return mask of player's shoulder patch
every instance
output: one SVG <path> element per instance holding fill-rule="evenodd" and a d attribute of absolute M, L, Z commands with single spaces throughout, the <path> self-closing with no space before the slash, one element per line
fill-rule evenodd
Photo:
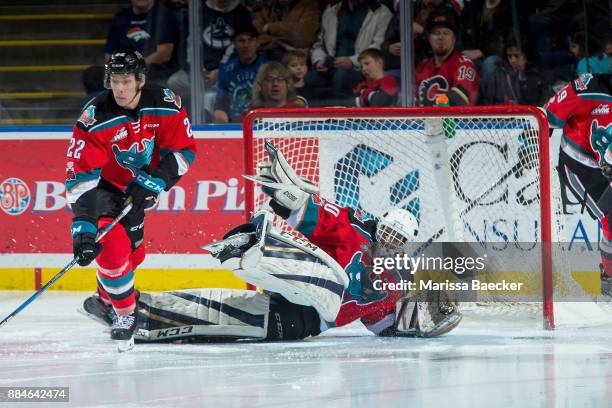
<path fill-rule="evenodd" d="M 353 214 L 354 218 L 360 222 L 364 222 L 372 220 L 373 218 L 369 213 L 361 209 L 356 209 Z"/>
<path fill-rule="evenodd" d="M 182 105 L 182 103 L 181 98 L 170 89 L 168 88 L 163 88 L 162 93 L 163 91 L 163 99 L 165 102 L 172 103 L 179 109 L 181 109 Z"/>
<path fill-rule="evenodd" d="M 365 211 L 361 209 L 352 209 L 348 211 L 348 215 L 349 221 L 353 228 L 360 232 L 363 237 L 370 241 L 373 239 L 375 233 L 376 223 L 375 219 L 372 215 Z"/>
<path fill-rule="evenodd" d="M 589 73 L 585 73 L 580 75 L 577 79 L 573 81 L 574 83 L 574 87 L 576 91 L 583 91 L 588 89 L 588 86 L 592 79 L 593 79 L 593 75 Z"/>
<path fill-rule="evenodd" d="M 96 105 L 90 104 L 85 107 L 77 121 L 82 124 L 86 129 L 94 125 L 98 121 L 95 117 L 96 111 Z"/>

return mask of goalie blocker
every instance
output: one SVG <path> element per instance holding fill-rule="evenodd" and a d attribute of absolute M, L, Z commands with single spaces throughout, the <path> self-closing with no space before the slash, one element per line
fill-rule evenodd
<path fill-rule="evenodd" d="M 247 282 L 265 290 L 281 295 L 291 303 L 306 306 L 313 306 L 324 321 L 334 321 L 340 309 L 344 290 L 348 287 L 349 279 L 345 271 L 332 257 L 310 242 L 284 231 L 279 231 L 272 228 L 272 214 L 262 210 L 253 216 L 252 223 L 230 231 L 222 242 L 203 247 L 212 252 L 213 256 L 219 259 L 224 267 L 233 270 L 235 274 Z"/>

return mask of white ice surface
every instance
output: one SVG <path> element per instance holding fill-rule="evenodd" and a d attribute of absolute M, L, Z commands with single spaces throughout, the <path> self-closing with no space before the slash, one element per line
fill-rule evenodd
<path fill-rule="evenodd" d="M 330 331 L 326 335 L 300 342 L 211 344 L 137 344 L 132 352 L 119 354 L 102 326 L 77 313 L 85 293 L 53 292 L 44 295 L 0 330 L 0 386 L 70 386 L 70 403 L 0 404 L 18 407 L 104 406 L 127 407 L 274 407 L 411 407 L 612 407 L 612 325 L 576 328 L 562 328 L 554 332 L 545 332 L 538 327 L 523 328 L 516 322 L 465 319 L 460 327 L 444 337 L 433 339 L 377 338 L 358 326 Z M 23 292 L 0 292 L 0 314 L 3 318 L 30 294 Z"/>

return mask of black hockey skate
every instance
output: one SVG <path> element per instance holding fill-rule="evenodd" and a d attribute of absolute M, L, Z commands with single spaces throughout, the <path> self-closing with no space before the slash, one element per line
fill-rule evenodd
<path fill-rule="evenodd" d="M 135 311 L 129 315 L 121 316 L 116 316 L 111 327 L 111 339 L 116 340 L 130 340 L 133 336 L 134 333 L 137 326 L 137 312 Z"/>
<path fill-rule="evenodd" d="M 83 304 L 83 311 L 85 315 L 107 326 L 112 326 L 115 319 L 116 319 L 116 315 L 112 306 L 102 301 L 97 293 L 96 293 L 86 299 Z"/>

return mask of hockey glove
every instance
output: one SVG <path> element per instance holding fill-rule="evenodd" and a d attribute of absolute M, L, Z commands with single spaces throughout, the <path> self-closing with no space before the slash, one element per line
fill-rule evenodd
<path fill-rule="evenodd" d="M 96 240 L 97 228 L 92 222 L 83 220 L 74 220 L 71 226 L 71 232 L 73 240 L 73 252 L 78 264 L 81 266 L 87 266 L 95 259 L 102 250 L 102 246 L 94 240 Z"/>
<path fill-rule="evenodd" d="M 157 169 L 149 169 L 149 171 L 142 170 L 136 171 L 136 176 L 128 186 L 126 192 L 132 199 L 133 207 L 131 212 L 138 213 L 154 206 L 157 201 L 158 195 L 167 187 L 168 179 L 163 172 Z"/>
<path fill-rule="evenodd" d="M 262 191 L 273 198 L 280 205 L 290 210 L 296 210 L 301 208 L 311 194 L 318 192 L 318 188 L 314 185 L 298 176 L 295 171 L 289 164 L 282 153 L 275 146 L 266 141 L 266 149 L 272 162 L 261 162 L 257 164 L 257 175 L 253 176 L 245 175 L 244 177 L 262 184 Z"/>

